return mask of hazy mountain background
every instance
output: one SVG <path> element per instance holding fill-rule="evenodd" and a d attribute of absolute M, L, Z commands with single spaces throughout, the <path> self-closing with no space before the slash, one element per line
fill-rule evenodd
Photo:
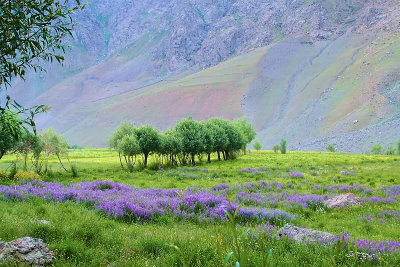
<path fill-rule="evenodd" d="M 366 152 L 375 141 L 385 145 L 394 144 L 400 136 L 400 0 L 299 0 L 295 1 L 275 0 L 93 0 L 91 5 L 75 16 L 78 24 L 74 33 L 74 40 L 67 40 L 74 47 L 66 56 L 65 66 L 47 65 L 48 73 L 31 73 L 25 83 L 18 80 L 10 91 L 13 97 L 26 105 L 45 104 L 53 107 L 50 112 L 39 117 L 38 123 L 41 128 L 53 127 L 65 135 L 71 144 L 104 146 L 109 135 L 123 120 L 140 124 L 152 124 L 161 130 L 171 127 L 181 118 L 189 116 L 201 120 L 216 116 L 231 119 L 246 116 L 254 124 L 264 148 L 269 149 L 283 137 L 288 140 L 288 149 L 323 150 L 328 143 L 334 144 L 342 152 Z"/>

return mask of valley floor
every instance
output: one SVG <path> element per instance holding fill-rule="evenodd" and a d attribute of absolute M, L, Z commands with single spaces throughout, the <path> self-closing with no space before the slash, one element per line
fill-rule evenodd
<path fill-rule="evenodd" d="M 233 266 L 240 256 L 240 266 L 345 266 L 370 265 L 395 266 L 400 264 L 400 156 L 379 156 L 316 152 L 290 152 L 284 155 L 266 151 L 258 152 L 252 151 L 232 161 L 218 162 L 214 156 L 211 165 L 203 162 L 195 166 L 186 166 L 162 170 L 156 162 L 149 165 L 152 169 L 128 173 L 119 167 L 118 154 L 106 149 L 70 150 L 70 161 L 78 171 L 78 178 L 62 171 L 55 158 L 51 158 L 51 172 L 39 182 L 1 180 L 0 191 L 0 241 L 7 241 L 26 236 L 42 238 L 56 254 L 55 266 Z M 348 241 L 329 246 L 322 244 L 298 244 L 287 238 L 276 238 L 277 230 L 287 223 L 331 233 L 337 236 L 349 233 Z M 323 203 L 327 198 L 344 193 L 353 193 L 363 199 L 363 205 L 342 209 L 330 209 Z M 5 169 L 15 160 L 15 156 L 7 156 L 0 161 L 0 168 Z M 233 213 L 237 209 L 234 228 L 225 211 Z M 46 220 L 51 224 L 40 224 L 37 220 Z M 23 168 L 21 160 L 17 168 Z M 355 251 L 367 253 L 358 255 Z"/>

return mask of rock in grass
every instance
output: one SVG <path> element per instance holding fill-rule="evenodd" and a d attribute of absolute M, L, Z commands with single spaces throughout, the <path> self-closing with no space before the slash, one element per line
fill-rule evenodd
<path fill-rule="evenodd" d="M 51 225 L 51 222 L 50 222 L 46 220 L 31 220 L 30 222 L 33 224 L 38 224 L 47 225 Z"/>
<path fill-rule="evenodd" d="M 36 266 L 42 266 L 51 263 L 54 258 L 54 254 L 46 245 L 43 240 L 30 237 L 26 237 L 18 239 L 5 243 L 0 243 L 0 263 L 9 262 L 21 262 Z"/>
<path fill-rule="evenodd" d="M 359 197 L 358 197 L 351 193 L 347 193 L 349 194 L 344 194 L 336 196 L 325 201 L 325 204 L 330 208 L 341 208 L 353 206 L 358 205 L 362 205 L 362 199 Z"/>
<path fill-rule="evenodd" d="M 292 240 L 299 243 L 310 242 L 318 243 L 327 245 L 331 245 L 337 241 L 337 237 L 332 234 L 325 232 L 317 231 L 312 229 L 302 228 L 292 225 L 286 224 L 285 226 L 281 228 L 278 232 L 279 237 L 287 236 Z"/>

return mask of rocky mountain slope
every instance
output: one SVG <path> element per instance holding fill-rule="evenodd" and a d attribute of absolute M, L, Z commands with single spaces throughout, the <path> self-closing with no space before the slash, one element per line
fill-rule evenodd
<path fill-rule="evenodd" d="M 231 119 L 246 115 L 255 125 L 259 133 L 259 138 L 267 149 L 282 137 L 288 138 L 289 149 L 305 149 L 322 150 L 327 143 L 334 143 L 342 151 L 363 152 L 376 140 L 388 145 L 396 139 L 400 128 L 399 114 L 400 68 L 400 5 L 398 1 L 346 0 L 300 0 L 296 1 L 274 0 L 141 0 L 97 0 L 76 16 L 77 25 L 73 40 L 68 41 L 74 46 L 63 68 L 49 64 L 47 74 L 31 74 L 26 83 L 17 82 L 13 89 L 13 96 L 26 104 L 45 103 L 53 107 L 52 111 L 38 119 L 43 128 L 51 126 L 64 133 L 71 143 L 102 146 L 112 130 L 125 120 L 139 123 L 151 123 L 162 129 L 172 126 L 182 117 L 191 116 L 197 119 L 205 119 L 215 116 Z"/>

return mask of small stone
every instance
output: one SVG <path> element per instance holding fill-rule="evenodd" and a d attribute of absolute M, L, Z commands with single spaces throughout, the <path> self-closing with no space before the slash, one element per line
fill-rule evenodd
<path fill-rule="evenodd" d="M 347 193 L 349 194 L 345 194 L 339 195 L 325 201 L 325 204 L 330 208 L 341 208 L 353 206 L 358 205 L 362 205 L 362 199 L 359 197 L 358 197 L 351 193 Z"/>
<path fill-rule="evenodd" d="M 46 220 L 31 220 L 30 222 L 34 224 L 40 224 L 47 225 L 51 225 L 51 222 L 50 222 Z"/>
<path fill-rule="evenodd" d="M 36 266 L 42 266 L 51 263 L 54 258 L 54 254 L 46 245 L 43 240 L 30 237 L 26 237 L 18 239 L 5 243 L 0 243 L 0 263 L 7 261 L 24 262 Z"/>
<path fill-rule="evenodd" d="M 326 232 L 317 231 L 312 229 L 302 228 L 292 225 L 287 224 L 279 230 L 278 233 L 279 236 L 288 236 L 288 237 L 296 242 L 301 243 L 308 242 L 321 243 L 329 245 L 334 243 L 336 240 L 334 235 Z"/>

